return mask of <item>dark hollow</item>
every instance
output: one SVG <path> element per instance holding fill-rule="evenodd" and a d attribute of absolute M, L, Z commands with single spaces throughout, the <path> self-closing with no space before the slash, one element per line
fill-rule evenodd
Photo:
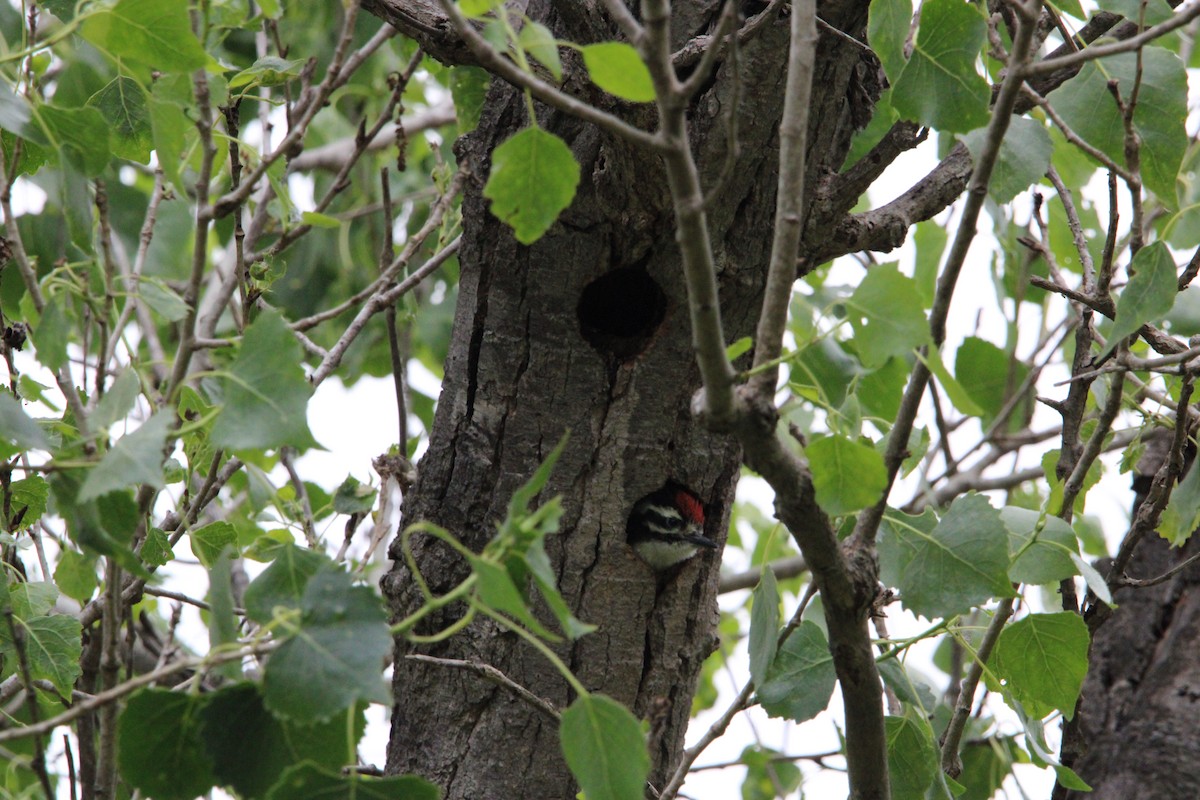
<path fill-rule="evenodd" d="M 593 281 L 585 287 L 577 307 L 577 313 L 583 338 L 599 352 L 624 361 L 634 357 L 646 349 L 665 317 L 667 303 L 665 294 L 654 279 L 642 267 L 626 267 L 611 271 Z"/>

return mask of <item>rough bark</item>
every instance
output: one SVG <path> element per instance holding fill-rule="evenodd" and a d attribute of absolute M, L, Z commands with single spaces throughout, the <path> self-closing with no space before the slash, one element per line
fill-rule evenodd
<path fill-rule="evenodd" d="M 1192 564 L 1163 582 L 1150 586 L 1128 586 L 1113 593 L 1116 607 L 1094 635 L 1087 674 L 1079 705 L 1081 728 L 1073 768 L 1093 788 L 1094 792 L 1056 791 L 1055 798 L 1102 800 L 1165 800 L 1169 798 L 1200 797 L 1200 743 L 1195 722 L 1200 693 L 1200 661 L 1197 657 L 1197 644 L 1200 640 L 1200 564 Z M 1160 577 L 1200 551 L 1200 541 L 1195 534 L 1185 547 L 1173 549 L 1167 541 L 1152 534 L 1139 544 L 1125 574 L 1136 581 Z M 1136 495 L 1134 514 L 1148 490 L 1151 477 L 1165 458 L 1169 436 L 1151 437 L 1134 481 Z M 1112 562 L 1108 559 L 1096 565 L 1105 575 Z"/>
<path fill-rule="evenodd" d="M 558 651 L 588 688 L 609 694 L 655 722 L 654 782 L 658 783 L 678 757 L 700 664 L 713 648 L 719 557 L 702 555 L 672 574 L 656 576 L 625 544 L 626 518 L 635 501 L 672 478 L 690 487 L 708 506 L 707 536 L 723 542 L 741 457 L 731 439 L 706 432 L 688 410 L 698 384 L 670 204 L 661 166 L 654 154 L 636 151 L 573 119 L 540 108 L 538 123 L 566 139 L 583 168 L 576 202 L 540 242 L 524 248 L 489 214 L 481 194 L 494 146 L 526 124 L 523 98 L 506 85 L 494 84 L 478 130 L 457 144 L 472 173 L 463 203 L 464 233 L 457 312 L 434 429 L 405 508 L 405 521 L 432 520 L 477 549 L 488 540 L 514 489 L 528 478 L 565 430 L 571 439 L 542 498 L 563 495 L 562 531 L 548 546 L 564 594 L 577 616 L 601 629 Z M 556 725 L 531 705 L 470 673 L 404 659 L 411 651 L 487 663 L 561 708 L 573 699 L 564 680 L 529 646 L 485 621 L 445 642 L 418 649 L 398 643 L 394 683 L 395 703 L 387 771 L 421 773 L 446 788 L 448 798 L 573 797 L 576 790 L 560 756 Z M 738 161 L 711 207 L 710 225 L 720 270 L 722 312 L 730 341 L 753 332 L 767 262 L 776 178 L 777 136 L 787 45 L 787 20 L 780 18 L 742 47 L 736 109 L 731 65 L 725 61 L 691 114 L 692 140 L 707 186 L 714 187 L 725 163 L 729 115 L 738 115 Z M 827 35 L 820 44 L 818 88 L 809 159 L 814 177 L 839 167 L 855 123 L 851 105 L 861 99 L 861 48 Z M 644 272 L 662 288 L 665 312 L 637 355 L 607 332 L 586 341 L 582 328 L 625 321 L 630 313 L 619 296 L 584 327 L 577 313 L 587 285 L 604 274 L 619 284 Z M 531 0 L 526 11 L 565 38 L 586 42 L 615 36 L 592 3 Z M 433 4 L 374 1 L 363 5 L 421 40 L 435 42 L 434 54 L 453 60 L 456 51 L 434 19 L 407 28 L 415 10 L 429 11 Z M 436 593 L 451 588 L 465 573 L 459 558 L 420 536 L 414 543 L 418 565 Z M 674 3 L 676 47 L 711 27 L 718 4 L 714 0 Z M 397 615 L 412 609 L 420 597 L 400 561 L 383 583 Z M 862 38 L 866 3 L 823 6 L 822 17 Z M 576 76 L 565 88 L 594 103 L 606 99 Z M 626 118 L 650 129 L 652 111 L 616 107 Z M 452 609 L 435 622 L 450 622 L 462 609 Z"/>
<path fill-rule="evenodd" d="M 1200 665 L 1196 644 L 1200 639 L 1200 568 L 1192 566 L 1165 582 L 1154 587 L 1121 589 L 1114 597 L 1119 607 L 1097 634 L 1082 699 L 1084 753 L 1075 764 L 1077 773 L 1096 790 L 1090 793 L 1070 792 L 1064 796 L 1077 800 L 1115 800 L 1136 797 L 1142 800 L 1200 797 L 1200 740 L 1196 735 L 1197 704 L 1200 700 Z M 1172 549 L 1165 540 L 1158 539 L 1141 544 L 1129 571 L 1134 578 L 1151 578 L 1162 574 L 1198 549 L 1194 543 L 1183 550 Z"/>

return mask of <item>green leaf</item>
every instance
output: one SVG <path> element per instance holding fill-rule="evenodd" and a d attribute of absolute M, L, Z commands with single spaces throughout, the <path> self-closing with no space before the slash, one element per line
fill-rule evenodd
<path fill-rule="evenodd" d="M 332 568 L 333 562 L 322 553 L 290 545 L 282 548 L 271 565 L 249 584 L 246 590 L 244 601 L 248 617 L 261 625 L 270 623 L 274 617 L 276 606 L 288 609 L 299 609 L 310 579 L 323 568 Z"/>
<path fill-rule="evenodd" d="M 579 697 L 563 712 L 559 728 L 562 750 L 571 771 L 589 800 L 641 800 L 645 795 L 645 783 L 650 769 L 650 761 L 639 722 L 624 705 L 602 695 L 592 694 Z"/>
<path fill-rule="evenodd" d="M 243 70 L 229 79 L 228 89 L 232 90 L 250 86 L 278 86 L 286 83 L 292 79 L 298 77 L 305 63 L 303 59 L 293 60 L 288 60 L 275 56 L 266 56 L 255 61 L 252 66 Z"/>
<path fill-rule="evenodd" d="M 757 697 L 770 717 L 785 717 L 796 722 L 803 722 L 814 717 L 827 707 L 837 680 L 827 640 L 821 628 L 814 622 L 804 621 L 794 631 L 779 650 L 763 684 L 758 688 Z"/>
<path fill-rule="evenodd" d="M 67 363 L 67 347 L 72 326 L 65 313 L 57 296 L 51 295 L 47 299 L 39 321 L 33 332 L 33 338 L 39 361 L 50 370 L 56 371 Z"/>
<path fill-rule="evenodd" d="M 141 557 L 149 567 L 161 567 L 174 559 L 174 554 L 168 538 L 163 530 L 156 528 L 151 528 L 148 532 L 140 553 Z"/>
<path fill-rule="evenodd" d="M 552 32 L 545 26 L 535 21 L 529 20 L 523 27 L 518 38 L 518 43 L 521 48 L 546 68 L 558 81 L 562 81 L 562 67 L 559 55 L 557 42 Z"/>
<path fill-rule="evenodd" d="M 869 368 L 881 367 L 891 356 L 905 356 L 912 350 L 929 341 L 929 333 L 921 299 L 911 278 L 900 273 L 895 263 L 873 266 L 845 304 L 847 315 L 855 333 L 855 341 L 863 365 Z"/>
<path fill-rule="evenodd" d="M 233 787 L 242 797 L 263 798 L 286 770 L 301 761 L 330 770 L 338 770 L 355 759 L 354 744 L 366 725 L 362 708 L 350 709 L 353 740 L 348 735 L 347 720 L 339 716 L 312 726 L 291 724 L 272 715 L 265 706 L 259 688 L 253 683 L 239 682 L 214 692 L 200 711 L 200 734 L 213 763 L 213 771 L 220 785 Z"/>
<path fill-rule="evenodd" d="M 1138 54 L 1126 53 L 1085 64 L 1076 76 L 1048 95 L 1048 100 L 1070 128 L 1086 141 L 1120 164 L 1124 164 L 1124 124 L 1122 115 L 1108 87 L 1110 79 L 1117 81 L 1122 101 L 1129 101 L 1139 70 L 1142 78 L 1132 124 L 1140 139 L 1140 157 L 1143 181 L 1165 206 L 1174 207 L 1176 201 L 1175 182 L 1188 142 L 1184 124 L 1187 112 L 1187 76 L 1183 65 L 1175 54 L 1158 47 L 1147 47 Z"/>
<path fill-rule="evenodd" d="M 59 591 L 53 583 L 42 581 L 24 581 L 14 584 L 11 588 L 10 594 L 12 611 L 18 618 L 27 619 L 46 615 L 51 611 L 59 595 Z"/>
<path fill-rule="evenodd" d="M 71 549 L 63 549 L 54 573 L 54 581 L 63 594 L 81 603 L 85 603 L 90 600 L 98 585 L 96 574 L 95 558 Z"/>
<path fill-rule="evenodd" d="M 926 220 L 917 224 L 913 230 L 912 237 L 916 248 L 914 272 L 914 281 L 925 308 L 931 308 L 935 294 L 940 262 L 948 241 L 948 234 L 945 228 L 934 220 Z"/>
<path fill-rule="evenodd" d="M 1072 527 L 1060 518 L 1051 516 L 1042 517 L 1038 512 L 1006 505 L 999 513 L 1009 532 L 1009 553 L 1014 560 L 1009 569 L 1009 577 L 1014 582 L 1037 585 L 1053 584 L 1074 576 L 1078 572 L 1071 555 L 1077 554 L 1077 541 Z"/>
<path fill-rule="evenodd" d="M 376 489 L 360 482 L 352 476 L 348 475 L 334 493 L 333 502 L 334 511 L 340 514 L 363 514 L 371 511 L 378 493 Z"/>
<path fill-rule="evenodd" d="M 912 706 L 923 713 L 931 713 L 937 704 L 937 699 L 927 684 L 913 680 L 904 664 L 897 657 L 887 657 L 877 662 L 877 668 L 886 686 L 894 691 L 898 699 Z"/>
<path fill-rule="evenodd" d="M 786 759 L 785 754 L 757 745 L 749 745 L 741 753 L 737 761 L 747 766 L 746 775 L 742 782 L 741 793 L 742 800 L 775 800 L 780 797 L 788 797 L 800 787 L 804 775 L 797 766 Z"/>
<path fill-rule="evenodd" d="M 12 444 L 21 451 L 33 449 L 48 450 L 51 446 L 40 428 L 25 412 L 20 403 L 6 391 L 0 391 L 0 438 Z"/>
<path fill-rule="evenodd" d="M 189 535 L 192 552 L 206 569 L 211 569 L 226 547 L 236 548 L 237 542 L 237 532 L 233 525 L 224 521 L 216 521 L 193 531 Z"/>
<path fill-rule="evenodd" d="M 964 613 L 994 597 L 1011 597 L 1012 590 L 1007 574 L 1009 565 L 1008 532 L 998 512 L 984 496 L 972 493 L 957 498 L 936 526 L 931 512 L 915 517 L 897 512 L 888 512 L 880 529 L 879 550 L 881 577 L 886 584 L 899 588 L 904 608 L 932 619 Z"/>
<path fill-rule="evenodd" d="M 987 125 L 990 89 L 986 80 L 977 73 L 975 65 L 986 37 L 986 21 L 977 8 L 960 0 L 930 0 L 922 5 L 920 24 L 912 55 L 892 88 L 892 104 L 902 117 L 945 132 L 964 132 Z"/>
<path fill-rule="evenodd" d="M 136 371 L 132 369 L 125 369 L 116 378 L 101 398 L 96 408 L 88 418 L 89 426 L 94 434 L 106 432 L 109 427 L 126 418 L 134 408 L 141 386 Z"/>
<path fill-rule="evenodd" d="M 203 47 L 193 34 L 186 0 L 121 0 L 113 8 L 90 15 L 84 22 L 80 31 L 84 38 L 111 55 L 161 71 L 186 72 L 204 67 L 208 59 Z"/>
<path fill-rule="evenodd" d="M 209 634 L 210 652 L 229 646 L 236 646 L 239 634 L 237 621 L 234 612 L 233 590 L 230 548 L 224 548 L 209 568 L 209 588 L 207 599 L 209 606 L 207 621 Z M 216 666 L 216 672 L 229 680 L 239 680 L 243 674 L 241 664 L 236 661 L 228 661 Z"/>
<path fill-rule="evenodd" d="M 49 480 L 58 513 L 63 517 L 69 534 L 74 542 L 87 550 L 103 555 L 112 556 L 126 569 L 147 580 L 151 577 L 129 546 L 138 523 L 137 507 L 129 491 L 113 491 L 91 501 L 80 501 L 79 496 L 85 471 L 80 469 L 64 469 L 53 473 Z"/>
<path fill-rule="evenodd" d="M 1089 588 L 1100 599 L 1111 607 L 1117 608 L 1106 581 L 1095 568 L 1075 552 L 1070 557 Z"/>
<path fill-rule="evenodd" d="M 160 281 L 143 277 L 138 284 L 138 294 L 151 310 L 170 322 L 179 322 L 185 318 L 188 308 L 183 299 L 166 285 Z"/>
<path fill-rule="evenodd" d="M 274 310 L 262 314 L 246 331 L 236 359 L 222 379 L 224 405 L 212 429 L 211 440 L 215 446 L 232 449 L 272 448 L 287 445 L 306 448 L 314 443 L 306 418 L 307 402 L 313 391 L 300 366 L 302 357 L 299 345 L 281 316 Z"/>
<path fill-rule="evenodd" d="M 155 800 L 189 800 L 206 793 L 215 783 L 210 761 L 199 735 L 198 714 L 207 700 L 205 695 L 150 688 L 138 691 L 129 698 L 118 719 L 117 730 L 117 759 L 121 777 Z"/>
<path fill-rule="evenodd" d="M 817 502 L 825 513 L 834 516 L 850 513 L 875 504 L 880 498 L 887 484 L 887 470 L 879 453 L 869 446 L 842 436 L 836 435 L 818 439 L 804 448 L 812 473 Z"/>
<path fill-rule="evenodd" d="M 312 724 L 322 721 L 362 700 L 388 703 L 390 699 L 381 678 L 385 658 L 391 649 L 392 641 L 381 600 L 369 588 L 353 585 L 349 574 L 327 567 L 313 576 L 304 591 L 299 629 L 272 656 L 266 667 L 263 686 L 266 705 L 275 714 L 300 724 Z"/>
<path fill-rule="evenodd" d="M 1017 758 L 1018 749 L 1012 736 L 993 736 L 984 740 L 968 742 L 962 747 L 961 754 L 963 769 L 958 779 L 965 787 L 965 791 L 957 800 L 990 800 L 1011 773 Z"/>
<path fill-rule="evenodd" d="M 1002 349 L 983 339 L 971 336 L 965 339 L 958 349 L 955 358 L 955 373 L 962 387 L 975 406 L 980 409 L 984 426 L 990 426 L 1003 408 L 1010 394 L 1018 389 L 1029 374 L 1028 366 L 1012 357 Z M 1015 425 L 1024 421 L 1026 412 L 1018 407 L 1010 418 Z M 1024 404 L 1027 410 L 1029 401 Z"/>
<path fill-rule="evenodd" d="M 622 99 L 640 103 L 653 102 L 656 96 L 652 79 L 646 65 L 633 47 L 623 42 L 602 42 L 581 47 L 583 59 L 592 82 L 607 92 Z"/>
<path fill-rule="evenodd" d="M 16 94 L 7 82 L 0 82 L 0 127 L 26 139 L 32 138 L 39 143 L 45 144 L 45 137 L 35 125 L 31 124 L 32 116 L 32 110 L 27 100 L 23 96 Z"/>
<path fill-rule="evenodd" d="M 1049 168 L 1053 151 L 1053 143 L 1044 125 L 1027 117 L 1013 117 L 1000 146 L 996 164 L 988 186 L 989 196 L 998 203 L 1005 204 L 1011 202 L 1018 194 L 1039 181 Z M 978 128 L 961 137 L 973 157 L 977 161 L 986 143 L 986 128 Z"/>
<path fill-rule="evenodd" d="M 562 639 L 541 625 L 531 612 L 525 598 L 513 582 L 508 572 L 504 568 L 489 561 L 479 558 L 471 558 L 472 567 L 478 579 L 478 593 L 480 602 L 494 610 L 502 612 L 515 619 L 540 637 L 555 642 Z"/>
<path fill-rule="evenodd" d="M 908 378 L 908 362 L 898 357 L 892 357 L 882 366 L 860 377 L 856 394 L 866 414 L 888 427 L 896 418 Z"/>
<path fill-rule="evenodd" d="M 925 791 L 932 783 L 939 769 L 939 755 L 930 724 L 923 716 L 907 715 L 902 717 L 892 716 L 884 717 L 887 741 L 889 776 L 893 799 L 898 800 L 922 800 L 925 796 Z"/>
<path fill-rule="evenodd" d="M 763 565 L 759 582 L 753 591 L 749 640 L 750 673 L 755 685 L 762 685 L 769 669 L 775 658 L 779 633 L 780 615 L 779 605 L 780 601 L 776 578 L 769 566 Z"/>
<path fill-rule="evenodd" d="M 864 372 L 856 360 L 846 353 L 839 343 L 830 337 L 823 337 L 802 348 L 791 361 L 789 372 L 789 382 L 796 392 L 823 406 L 838 407 L 844 402 L 852 379 Z"/>
<path fill-rule="evenodd" d="M 147 96 L 139 83 L 125 76 L 117 76 L 89 99 L 87 105 L 99 111 L 108 127 L 113 155 L 144 164 L 149 162 L 152 145 L 152 131 Z"/>
<path fill-rule="evenodd" d="M 355 770 L 345 775 L 339 770 L 324 769 L 310 763 L 302 763 L 289 768 L 266 796 L 264 800 L 337 800 L 341 798 L 356 800 L 439 800 L 441 793 L 436 786 L 416 776 L 410 775 L 382 778 L 365 776 Z"/>
<path fill-rule="evenodd" d="M 871 0 L 869 10 L 867 36 L 872 49 L 879 58 L 889 82 L 893 84 L 897 81 L 906 63 L 903 51 L 905 42 L 909 33 L 913 12 L 911 0 Z"/>
<path fill-rule="evenodd" d="M 1057 709 L 1068 719 L 1072 718 L 1086 672 L 1089 636 L 1086 624 L 1078 614 L 1061 612 L 1052 614 L 1032 614 L 1006 627 L 999 636 L 994 653 L 994 670 L 1005 683 L 1007 692 L 1020 701 L 1034 717 L 1043 717 L 1052 709 Z"/>
<path fill-rule="evenodd" d="M 90 107 L 68 109 L 47 105 L 36 107 L 35 112 L 52 146 L 61 153 L 64 158 L 89 178 L 97 177 L 107 168 L 111 153 L 109 147 L 109 126 L 100 112 Z"/>
<path fill-rule="evenodd" d="M 456 66 L 449 70 L 449 87 L 455 108 L 459 136 L 471 131 L 478 125 L 484 100 L 491 81 L 490 73 L 478 67 Z"/>
<path fill-rule="evenodd" d="M 1105 0 L 1102 6 L 1105 11 L 1118 14 L 1131 21 L 1138 21 L 1147 26 L 1158 24 L 1170 18 L 1173 12 L 1171 6 L 1164 0 Z"/>
<path fill-rule="evenodd" d="M 464 15 L 470 18 L 477 18 L 484 15 L 501 4 L 503 0 L 458 0 L 457 4 Z"/>
<path fill-rule="evenodd" d="M 1110 352 L 1126 337 L 1138 331 L 1143 324 L 1156 321 L 1167 314 L 1172 308 L 1177 292 L 1177 279 L 1176 266 L 1167 246 L 1161 241 L 1150 244 L 1138 251 L 1130 266 L 1131 279 L 1117 300 L 1116 316 L 1110 332 L 1106 353 Z"/>
<path fill-rule="evenodd" d="M 749 336 L 745 336 L 728 345 L 725 352 L 728 360 L 732 362 L 742 355 L 750 351 L 753 347 L 753 338 Z"/>
<path fill-rule="evenodd" d="M 133 432 L 124 436 L 108 451 L 97 465 L 89 470 L 79 494 L 79 501 L 84 502 L 119 489 L 140 484 L 146 484 L 161 489 L 164 485 L 163 461 L 165 456 L 163 450 L 169 427 L 174 416 L 171 412 L 159 411 Z"/>
<path fill-rule="evenodd" d="M 170 183 L 182 192 L 184 185 L 181 176 L 181 161 L 186 152 L 186 143 L 190 132 L 189 121 L 181 105 L 161 99 L 158 87 L 163 83 L 161 81 L 155 84 L 155 90 L 148 105 L 152 127 L 152 137 L 154 148 L 165 176 Z"/>
<path fill-rule="evenodd" d="M 76 681 L 81 673 L 80 661 L 82 652 L 81 638 L 82 630 L 78 620 L 63 614 L 38 616 L 27 619 L 14 619 L 14 623 L 24 640 L 23 645 L 31 674 L 34 679 L 50 681 L 62 696 L 69 697 Z M 6 655 L 6 662 L 16 656 L 11 630 L 7 624 L 0 624 L 0 652 Z"/>
<path fill-rule="evenodd" d="M 943 364 L 940 351 L 930 349 L 927 355 L 922 355 L 919 351 L 916 355 L 937 379 L 956 409 L 969 416 L 979 416 L 983 414 L 983 410 L 976 404 L 960 381 L 950 374 Z"/>
<path fill-rule="evenodd" d="M 531 244 L 543 235 L 573 199 L 580 177 L 580 168 L 569 148 L 562 139 L 539 128 L 526 128 L 499 145 L 493 153 L 491 174 L 484 189 L 484 196 L 492 202 L 491 209 L 495 216 L 513 228 L 516 238 L 523 244 Z"/>
<path fill-rule="evenodd" d="M 342 225 L 341 220 L 329 215 L 312 211 L 305 211 L 300 213 L 300 219 L 302 223 L 316 228 L 333 229 L 339 229 Z"/>

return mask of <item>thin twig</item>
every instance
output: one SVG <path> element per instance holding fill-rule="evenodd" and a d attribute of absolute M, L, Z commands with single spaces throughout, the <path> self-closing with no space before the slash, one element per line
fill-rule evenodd
<path fill-rule="evenodd" d="M 421 654 L 409 654 L 404 657 L 408 660 L 448 667 L 471 672 L 488 681 L 511 690 L 520 698 L 548 717 L 557 722 L 561 719 L 561 712 L 552 704 L 516 682 L 492 665 L 470 661 L 435 657 Z"/>
<path fill-rule="evenodd" d="M 1005 624 L 1012 613 L 1015 602 L 1013 598 L 1007 598 L 1000 603 L 985 633 L 966 676 L 961 684 L 951 720 L 943 737 L 941 751 L 941 765 L 944 772 L 952 777 L 956 777 L 962 772 L 962 764 L 959 752 L 959 745 L 973 706 L 974 695 L 991 652 Z"/>

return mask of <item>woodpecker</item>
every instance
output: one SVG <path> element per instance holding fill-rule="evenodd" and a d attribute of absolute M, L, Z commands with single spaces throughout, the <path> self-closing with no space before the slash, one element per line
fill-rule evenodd
<path fill-rule="evenodd" d="M 717 549 L 718 545 L 702 534 L 705 519 L 703 507 L 699 499 L 687 489 L 675 483 L 669 483 L 662 488 L 644 497 L 636 503 L 627 523 L 627 540 L 639 557 L 656 570 L 665 570 L 695 555 L 701 547 Z"/>

